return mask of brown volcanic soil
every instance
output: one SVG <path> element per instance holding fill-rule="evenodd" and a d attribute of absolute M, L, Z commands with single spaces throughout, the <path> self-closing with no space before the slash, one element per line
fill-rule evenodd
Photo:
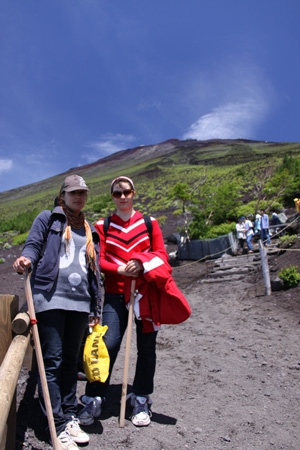
<path fill-rule="evenodd" d="M 300 360 L 299 347 L 300 317 L 300 287 L 265 295 L 261 273 L 255 273 L 252 279 L 220 283 L 202 283 L 205 277 L 205 264 L 188 261 L 174 262 L 174 278 L 190 302 L 193 314 L 184 324 L 163 326 L 158 338 L 156 385 L 153 397 L 153 413 L 151 426 L 141 429 L 135 428 L 128 419 L 124 428 L 119 428 L 118 421 L 124 354 L 124 347 L 115 366 L 110 394 L 101 416 L 93 426 L 84 428 L 90 433 L 90 442 L 87 448 L 113 450 L 178 450 L 187 449 L 220 450 L 299 450 L 300 392 Z M 52 448 L 45 442 L 44 423 L 40 413 L 36 390 L 36 373 L 22 369 L 17 388 L 17 450 L 26 449 L 39 450 Z M 23 302 L 23 279 L 11 270 L 13 259 L 19 255 L 19 249 L 0 250 L 0 257 L 4 257 L 6 262 L 0 265 L 1 294 L 17 294 Z M 299 252 L 295 250 L 270 257 L 270 270 L 273 275 L 283 267 L 299 265 Z M 129 384 L 132 380 L 135 355 L 135 344 L 132 338 Z M 85 381 L 78 381 L 78 395 L 83 394 Z"/>

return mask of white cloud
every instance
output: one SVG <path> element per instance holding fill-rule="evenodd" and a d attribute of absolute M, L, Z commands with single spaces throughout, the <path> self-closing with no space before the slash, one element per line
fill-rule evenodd
<path fill-rule="evenodd" d="M 255 139 L 257 131 L 267 116 L 274 97 L 272 87 L 269 81 L 263 74 L 259 67 L 248 61 L 242 60 L 231 65 L 226 62 L 218 73 L 205 74 L 195 77 L 187 94 L 187 98 L 192 108 L 194 117 L 199 117 L 188 128 L 182 137 L 186 139 L 191 138 L 202 140 L 218 138 L 223 139 L 229 139 L 242 138 Z"/>
<path fill-rule="evenodd" d="M 88 162 L 92 162 L 98 159 L 104 157 L 121 150 L 127 149 L 130 145 L 134 143 L 136 139 L 133 135 L 115 134 L 108 133 L 100 137 L 100 140 L 90 142 L 85 146 L 92 149 L 92 153 L 85 153 L 80 156 Z"/>
<path fill-rule="evenodd" d="M 0 159 L 0 173 L 3 172 L 8 171 L 12 168 L 13 164 L 12 160 L 6 159 Z"/>
<path fill-rule="evenodd" d="M 228 103 L 215 108 L 209 113 L 202 116 L 195 122 L 194 122 L 184 134 L 183 139 L 193 139 L 204 140 L 217 138 L 222 139 L 249 138 L 253 138 L 256 126 L 261 122 L 267 106 L 263 103 L 258 103 L 252 99 L 241 102 Z"/>

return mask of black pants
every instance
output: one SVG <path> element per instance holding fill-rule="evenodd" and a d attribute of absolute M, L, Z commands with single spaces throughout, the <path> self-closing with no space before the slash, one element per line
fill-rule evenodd
<path fill-rule="evenodd" d="M 123 295 L 106 293 L 104 303 L 103 310 L 102 325 L 108 325 L 108 330 L 104 336 L 104 340 L 110 356 L 110 362 L 109 377 L 105 383 L 95 382 L 91 383 L 87 382 L 86 389 L 86 395 L 91 396 L 105 396 L 109 386 L 111 374 L 121 345 L 122 340 L 126 330 L 128 321 L 128 310 L 125 304 Z M 156 365 L 156 345 L 157 331 L 147 333 L 143 333 L 143 325 L 141 320 L 135 320 L 136 328 L 137 352 L 137 360 L 134 380 L 133 383 L 133 390 L 134 394 L 142 396 L 150 395 L 153 391 L 154 387 L 154 377 Z"/>

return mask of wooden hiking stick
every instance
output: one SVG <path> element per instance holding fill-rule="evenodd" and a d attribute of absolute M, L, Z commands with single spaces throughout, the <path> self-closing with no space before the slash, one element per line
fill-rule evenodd
<path fill-rule="evenodd" d="M 120 409 L 120 413 L 119 426 L 123 428 L 125 424 L 125 411 L 126 407 L 127 385 L 128 376 L 129 362 L 130 350 L 131 338 L 133 319 L 133 312 L 135 292 L 136 279 L 131 280 L 131 291 L 129 307 L 128 320 L 126 340 L 125 355 L 124 366 L 122 386 L 121 405 Z"/>
<path fill-rule="evenodd" d="M 38 331 L 32 294 L 30 283 L 30 275 L 28 274 L 28 270 L 26 270 L 25 275 L 25 297 L 27 301 L 28 310 L 32 327 L 33 338 L 34 342 L 37 361 L 38 367 L 46 410 L 48 422 L 52 444 L 53 450 L 59 450 L 59 444 L 57 438 L 52 409 L 46 376 L 44 364 Z"/>

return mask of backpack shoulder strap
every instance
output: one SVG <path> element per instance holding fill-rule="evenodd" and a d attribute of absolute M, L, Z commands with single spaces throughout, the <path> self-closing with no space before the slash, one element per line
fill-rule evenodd
<path fill-rule="evenodd" d="M 152 224 L 151 217 L 148 215 L 143 215 L 143 216 L 147 230 L 149 235 L 150 243 L 151 249 L 152 247 Z"/>
<path fill-rule="evenodd" d="M 41 251 L 40 254 L 40 260 L 43 256 L 45 251 L 47 240 L 52 224 L 54 221 L 54 219 L 52 215 L 52 211 L 50 210 L 48 211 L 49 215 L 48 221 L 46 234 L 44 240 L 43 246 Z"/>
<path fill-rule="evenodd" d="M 148 215 L 143 215 L 144 220 L 147 228 L 148 234 L 149 232 L 150 239 L 151 241 L 152 233 L 152 224 L 151 217 Z"/>
<path fill-rule="evenodd" d="M 111 220 L 111 216 L 109 216 L 105 218 L 104 221 L 103 225 L 104 235 L 106 238 L 108 230 Z"/>

